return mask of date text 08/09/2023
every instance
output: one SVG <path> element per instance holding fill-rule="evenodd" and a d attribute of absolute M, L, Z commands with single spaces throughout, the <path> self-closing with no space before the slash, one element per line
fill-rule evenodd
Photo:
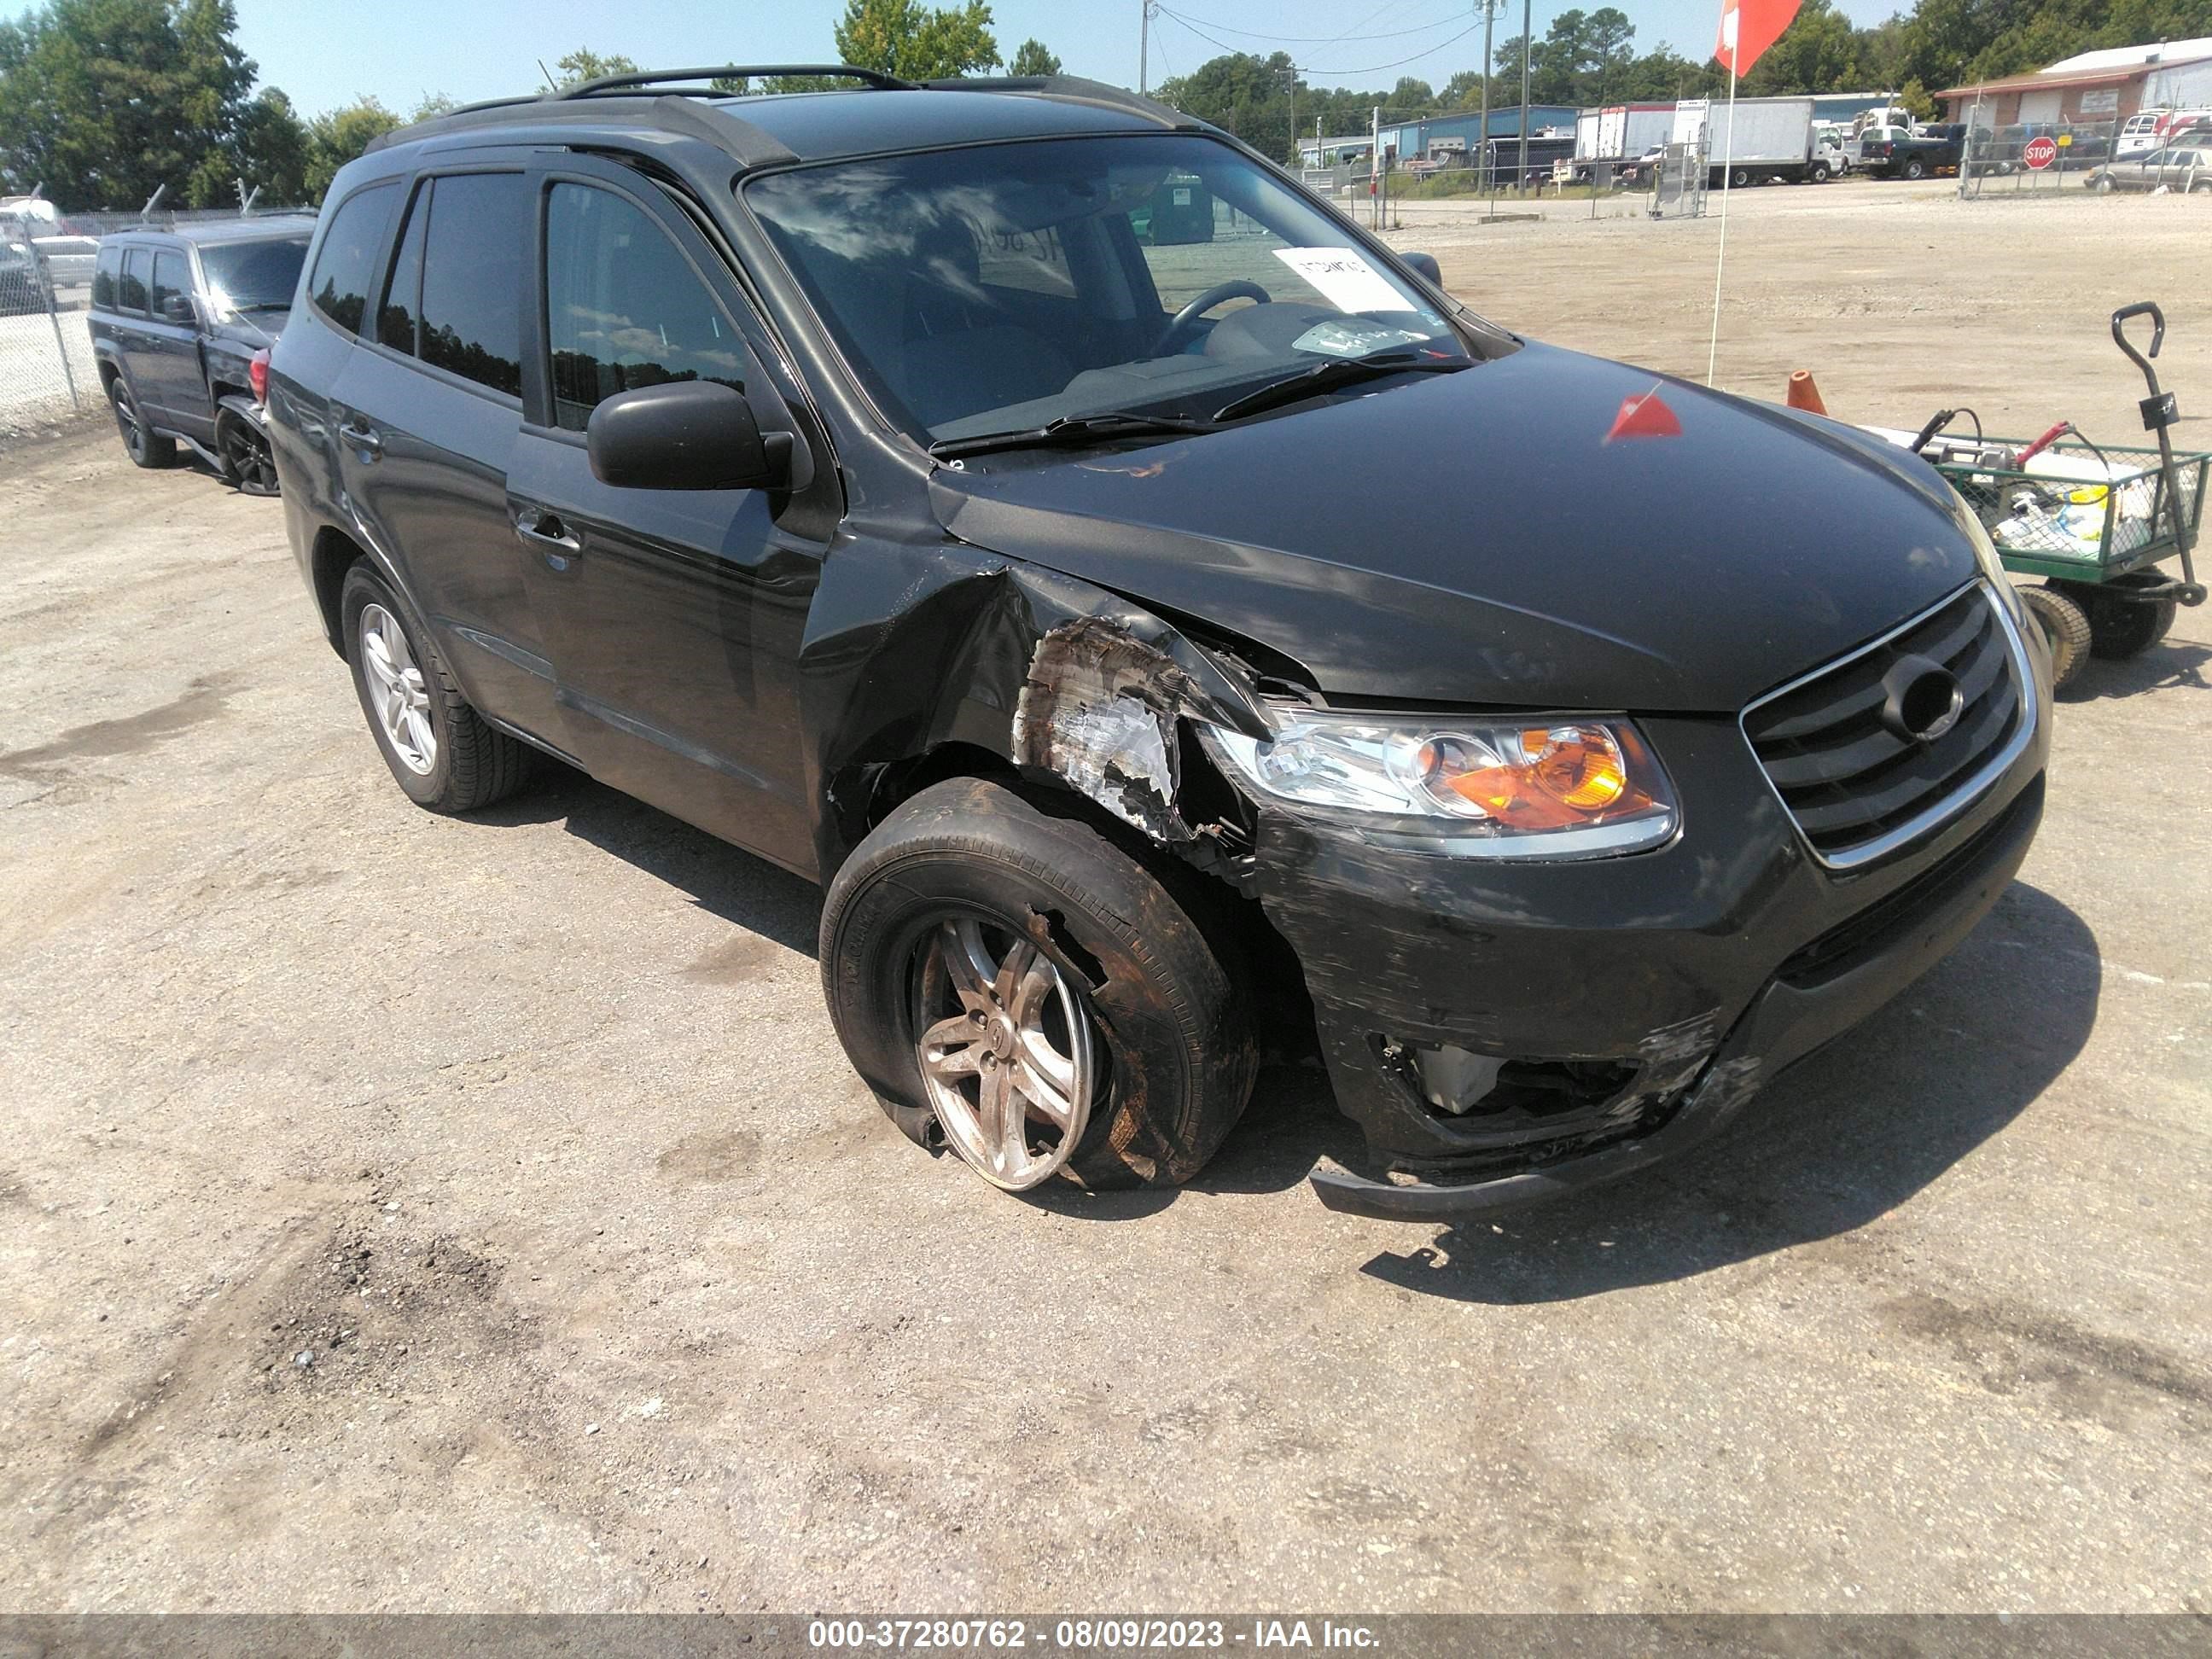
<path fill-rule="evenodd" d="M 1238 1622 L 1217 1619 L 1098 1618 L 1060 1619 L 1048 1625 L 1017 1619 L 850 1618 L 811 1620 L 807 1632 L 808 1645 L 817 1649 L 1014 1650 L 1034 1647 L 1063 1650 L 1217 1650 L 1230 1648 L 1371 1650 L 1377 1645 L 1376 1633 L 1364 1626 L 1294 1618 L 1255 1618 Z"/>

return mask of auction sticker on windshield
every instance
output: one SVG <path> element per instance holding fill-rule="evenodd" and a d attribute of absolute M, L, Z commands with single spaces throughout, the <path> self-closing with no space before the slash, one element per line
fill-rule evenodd
<path fill-rule="evenodd" d="M 1272 250 L 1273 255 L 1342 312 L 1407 311 L 1407 300 L 1354 251 L 1340 247 L 1286 247 Z"/>

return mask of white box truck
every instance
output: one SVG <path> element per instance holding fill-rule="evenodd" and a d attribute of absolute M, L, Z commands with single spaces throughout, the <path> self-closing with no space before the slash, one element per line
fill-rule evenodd
<path fill-rule="evenodd" d="M 1672 141 L 1696 144 L 1702 132 L 1712 189 L 1728 184 L 1739 189 L 1778 179 L 1789 182 L 1825 182 L 1843 170 L 1841 153 L 1815 131 L 1813 100 L 1808 97 L 1772 97 L 1705 100 L 1683 100 L 1675 106 Z"/>

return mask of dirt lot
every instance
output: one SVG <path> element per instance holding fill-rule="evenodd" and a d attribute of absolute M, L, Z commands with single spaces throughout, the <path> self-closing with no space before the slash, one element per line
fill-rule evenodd
<path fill-rule="evenodd" d="M 1321 1211 L 1302 1176 L 1348 1135 L 1310 1076 L 1268 1074 L 1245 1126 L 1197 1186 L 1173 1198 L 1007 1200 L 897 1138 L 846 1069 L 820 1004 L 810 888 L 591 784 L 564 782 L 469 823 L 420 813 L 389 782 L 299 586 L 275 509 L 195 472 L 135 473 L 103 427 L 0 455 L 0 1010 L 9 1131 L 0 1140 L 0 1597 L 7 1608 L 2185 1609 L 2212 1614 L 2212 978 L 2207 612 L 2136 664 L 2100 664 L 2058 715 L 2051 817 L 2018 885 L 1954 957 L 1863 1029 L 1774 1085 L 1746 1123 L 1692 1164 L 1564 1206 L 1457 1231 L 1370 1223 Z M 1790 367 L 1813 366 L 1838 412 L 1905 423 L 1955 400 L 2013 432 L 2065 415 L 2125 442 L 2138 391 L 2102 330 L 2112 304 L 2162 297 L 2183 404 L 2212 412 L 2212 210 L 2147 200 L 1963 207 L 1935 192 L 1865 185 L 1749 193 L 1731 227 L 1724 383 L 1772 396 Z M 1486 310 L 1561 342 L 1702 374 L 1714 225 L 1480 225 L 1438 207 L 1404 232 Z"/>

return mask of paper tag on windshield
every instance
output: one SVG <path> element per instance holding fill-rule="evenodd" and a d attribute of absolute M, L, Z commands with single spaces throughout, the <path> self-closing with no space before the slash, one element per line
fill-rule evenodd
<path fill-rule="evenodd" d="M 1401 312 L 1410 309 L 1407 301 L 1354 251 L 1340 247 L 1289 247 L 1273 250 L 1274 256 L 1339 309 L 1350 313 L 1376 311 Z"/>

